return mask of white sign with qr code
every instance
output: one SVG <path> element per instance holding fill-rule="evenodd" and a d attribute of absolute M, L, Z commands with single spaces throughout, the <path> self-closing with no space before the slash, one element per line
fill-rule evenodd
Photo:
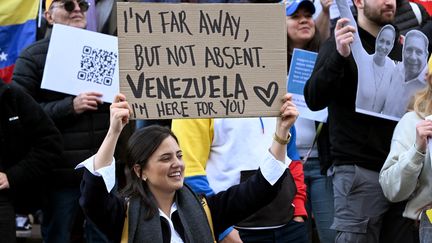
<path fill-rule="evenodd" d="M 115 96 L 119 91 L 118 49 L 118 44 L 117 37 L 58 24 L 54 24 L 52 34 L 49 46 L 41 88 L 69 94 L 73 95 L 77 95 L 84 92 L 98 92 L 103 94 L 102 101 L 110 103 L 113 101 Z"/>

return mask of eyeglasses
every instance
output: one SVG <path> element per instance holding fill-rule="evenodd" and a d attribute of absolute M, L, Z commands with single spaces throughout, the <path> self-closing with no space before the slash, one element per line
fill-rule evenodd
<path fill-rule="evenodd" d="M 70 12 L 74 11 L 75 7 L 75 2 L 71 0 L 67 1 L 62 1 L 62 3 L 58 5 L 53 7 L 53 8 L 59 6 L 63 6 L 66 11 L 70 13 Z M 90 5 L 91 4 L 86 1 L 78 1 L 77 3 L 81 11 L 81 12 L 85 12 L 89 9 Z"/>

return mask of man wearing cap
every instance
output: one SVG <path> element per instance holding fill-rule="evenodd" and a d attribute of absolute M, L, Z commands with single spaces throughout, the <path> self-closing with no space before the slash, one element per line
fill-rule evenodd
<path fill-rule="evenodd" d="M 109 125 L 109 105 L 102 102 L 101 93 L 90 91 L 74 96 L 43 89 L 40 88 L 50 39 L 49 37 L 32 44 L 21 52 L 16 64 L 12 81 L 23 87 L 42 107 L 45 112 L 50 116 L 61 133 L 64 141 L 64 150 L 62 156 L 62 163 L 57 165 L 50 177 L 50 194 L 48 204 L 43 211 L 42 233 L 45 243 L 58 242 L 69 242 L 74 222 L 82 233 L 77 234 L 82 237 L 83 216 L 79 207 L 78 200 L 80 194 L 79 187 L 83 171 L 75 171 L 74 167 L 80 162 L 96 152 L 107 132 Z M 86 15 L 89 5 L 85 0 L 46 0 L 46 6 L 45 17 L 49 25 L 61 24 L 79 28 L 86 28 Z M 86 232 L 95 228 L 86 225 Z M 85 237 L 91 237 L 90 233 Z M 67 42 L 64 47 L 67 48 Z"/>
<path fill-rule="evenodd" d="M 402 218 L 402 212 L 406 203 L 390 204 L 384 195 L 378 180 L 380 170 L 389 152 L 392 135 L 396 122 L 355 112 L 355 105 L 358 77 L 356 64 L 352 55 L 350 45 L 354 39 L 355 28 L 350 25 L 348 18 L 342 18 L 336 23 L 335 36 L 321 46 L 314 70 L 306 84 L 304 92 L 306 102 L 311 110 L 320 110 L 327 107 L 331 152 L 334 167 L 333 174 L 335 213 L 334 221 L 332 227 L 337 230 L 336 242 L 358 242 L 362 243 L 387 242 L 417 242 L 413 223 Z M 374 53 L 376 37 L 381 27 L 393 21 L 396 9 L 396 0 L 353 0 L 358 12 L 357 24 L 360 37 L 364 49 L 370 54 Z M 396 35 L 394 47 L 389 55 L 390 59 L 401 61 L 401 46 Z"/>

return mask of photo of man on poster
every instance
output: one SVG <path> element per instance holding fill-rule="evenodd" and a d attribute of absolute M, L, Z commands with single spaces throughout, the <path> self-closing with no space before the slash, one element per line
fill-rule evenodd
<path fill-rule="evenodd" d="M 391 25 L 385 25 L 381 29 L 377 36 L 375 44 L 375 52 L 372 54 L 368 54 L 363 46 L 359 36 L 358 31 L 354 32 L 354 39 L 351 45 L 352 54 L 356 63 L 358 71 L 358 80 L 356 98 L 356 112 L 391 120 L 398 121 L 406 113 L 411 99 L 416 92 L 426 85 L 425 76 L 427 69 L 428 48 L 429 42 L 427 37 L 421 32 L 417 30 L 412 30 L 407 33 L 404 39 L 402 50 L 402 61 L 392 60 L 387 56 L 393 49 L 397 41 L 400 41 L 400 37 L 396 35 L 395 28 Z M 349 25 L 351 25 L 357 30 L 359 30 L 353 16 L 347 4 L 342 1 L 337 1 L 341 16 L 350 19 Z"/>
<path fill-rule="evenodd" d="M 427 65 L 428 49 L 428 39 L 423 33 L 417 30 L 410 30 L 405 37 L 404 45 L 402 53 L 403 59 L 402 63 L 398 64 L 392 75 L 391 81 L 384 107 L 382 114 L 390 116 L 400 118 L 406 113 L 411 99 L 416 92 L 426 86 L 425 76 L 428 70 Z"/>

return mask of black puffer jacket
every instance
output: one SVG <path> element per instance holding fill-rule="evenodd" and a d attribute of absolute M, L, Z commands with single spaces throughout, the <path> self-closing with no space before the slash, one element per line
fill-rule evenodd
<path fill-rule="evenodd" d="M 424 7 L 420 4 L 414 3 L 418 6 L 421 13 L 422 20 L 420 25 L 415 14 L 408 0 L 397 0 L 397 5 L 395 17 L 394 21 L 394 25 L 397 27 L 400 32 L 400 34 L 405 35 L 409 30 L 414 29 L 418 29 L 425 24 L 430 19 L 429 15 Z"/>
<path fill-rule="evenodd" d="M 15 207 L 18 212 L 29 212 L 40 206 L 42 196 L 43 184 L 48 179 L 48 175 L 59 161 L 62 150 L 62 143 L 61 136 L 54 124 L 35 101 L 22 90 L 16 87 L 5 84 L 0 79 L 0 171 L 6 174 L 10 187 L 8 190 L 0 190 L 0 197 L 7 197 L 15 201 Z"/>
<path fill-rule="evenodd" d="M 73 170 L 76 165 L 92 155 L 96 153 L 106 134 L 109 126 L 109 104 L 104 104 L 100 105 L 97 111 L 87 111 L 81 114 L 75 114 L 73 107 L 73 100 L 75 96 L 47 90 L 40 88 L 50 39 L 47 38 L 34 43 L 22 51 L 16 62 L 13 77 L 13 81 L 21 86 L 41 105 L 43 109 L 53 120 L 63 136 L 64 144 L 64 151 L 62 157 L 63 164 L 56 168 L 53 174 L 53 185 L 58 186 L 79 186 L 80 181 L 82 176 L 82 172 Z"/>

